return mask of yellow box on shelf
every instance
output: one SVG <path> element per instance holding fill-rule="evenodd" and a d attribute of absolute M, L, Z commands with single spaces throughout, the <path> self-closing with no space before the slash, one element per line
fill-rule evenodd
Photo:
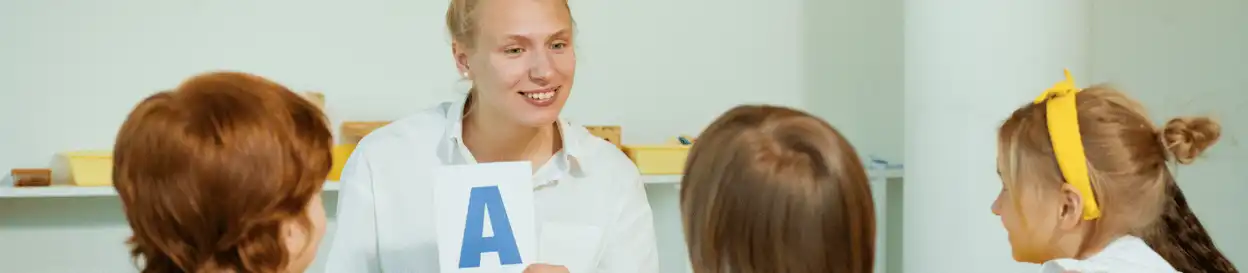
<path fill-rule="evenodd" d="M 112 186 L 113 155 L 111 151 L 74 151 L 60 154 L 68 164 L 70 184 L 76 186 Z M 342 144 L 333 146 L 332 153 L 332 168 L 326 180 L 335 181 L 339 181 L 346 161 L 355 148 L 356 144 Z"/>
<path fill-rule="evenodd" d="M 617 146 L 617 147 L 621 146 L 621 135 L 622 137 L 621 127 L 616 125 L 610 125 L 596 126 L 588 125 L 584 127 L 591 133 L 591 134 Z"/>
<path fill-rule="evenodd" d="M 624 152 L 637 166 L 641 174 L 646 175 L 665 175 L 682 174 L 687 156 L 691 147 L 690 145 L 624 145 Z"/>
<path fill-rule="evenodd" d="M 359 142 L 367 135 L 376 130 L 389 124 L 391 121 L 346 121 L 341 124 L 340 142 L 346 144 L 355 144 Z"/>
<path fill-rule="evenodd" d="M 63 153 L 61 155 L 67 159 L 70 172 L 70 184 L 77 186 L 112 186 L 113 156 L 112 151 L 76 151 Z"/>
<path fill-rule="evenodd" d="M 356 146 L 356 144 L 341 144 L 339 145 L 335 145 L 332 150 L 332 162 L 333 160 L 332 168 L 327 179 L 333 182 L 339 181 L 347 160 L 352 153 Z"/>

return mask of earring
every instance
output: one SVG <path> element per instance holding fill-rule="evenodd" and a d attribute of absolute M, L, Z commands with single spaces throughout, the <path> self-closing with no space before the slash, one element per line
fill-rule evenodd
<path fill-rule="evenodd" d="M 462 73 L 462 75 L 464 78 L 468 78 L 469 76 L 469 72 L 466 71 Z"/>

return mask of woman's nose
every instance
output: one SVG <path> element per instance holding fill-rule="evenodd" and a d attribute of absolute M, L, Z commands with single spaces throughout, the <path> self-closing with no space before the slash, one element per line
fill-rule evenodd
<path fill-rule="evenodd" d="M 535 81 L 540 81 L 544 82 L 554 74 L 553 63 L 552 57 L 550 53 L 538 51 L 538 53 L 530 55 L 531 57 L 529 73 L 530 78 Z"/>

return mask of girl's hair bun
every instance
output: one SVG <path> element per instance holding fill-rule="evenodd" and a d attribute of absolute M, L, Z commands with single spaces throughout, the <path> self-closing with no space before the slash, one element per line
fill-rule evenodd
<path fill-rule="evenodd" d="M 1172 119 L 1168 122 L 1162 132 L 1162 139 L 1164 144 L 1167 149 L 1173 156 L 1174 160 L 1181 164 L 1190 164 L 1203 152 L 1209 147 L 1215 144 L 1220 137 L 1221 131 L 1220 125 L 1215 121 L 1206 117 L 1182 117 Z"/>

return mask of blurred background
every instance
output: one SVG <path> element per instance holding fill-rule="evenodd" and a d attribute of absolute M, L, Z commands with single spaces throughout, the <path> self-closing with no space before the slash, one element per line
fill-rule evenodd
<path fill-rule="evenodd" d="M 907 138 L 923 135 L 908 129 L 929 127 L 906 123 L 907 111 L 937 111 L 908 107 L 917 101 L 918 86 L 906 86 L 930 67 L 907 67 L 911 54 L 925 54 L 923 58 L 941 54 L 922 50 L 931 35 L 907 31 L 909 20 L 932 20 L 927 16 L 1012 19 L 994 12 L 1029 10 L 1050 1 L 1024 0 L 1015 5 L 972 0 L 930 1 L 928 6 L 902 0 L 570 0 L 577 25 L 578 83 L 563 115 L 586 125 L 621 125 L 625 144 L 661 143 L 680 134 L 696 134 L 716 116 L 738 103 L 766 103 L 803 108 L 826 119 L 848 137 L 861 154 L 909 166 L 946 164 L 959 170 L 984 173 L 972 181 L 941 181 L 903 175 L 912 171 L 874 175 L 882 224 L 878 272 L 946 272 L 951 266 L 941 261 L 976 261 L 960 272 L 1035 271 L 1034 266 L 1014 263 L 998 219 L 988 212 L 1000 184 L 992 173 L 995 166 L 959 167 L 959 162 L 912 162 L 905 150 Z M 176 86 L 182 79 L 209 70 L 238 70 L 266 76 L 296 90 L 323 92 L 328 113 L 334 121 L 393 120 L 463 93 L 467 85 L 458 81 L 444 24 L 447 1 L 356 0 L 0 0 L 0 169 L 46 168 L 58 152 L 110 149 L 117 128 L 136 102 L 154 92 Z M 1086 6 L 1076 13 L 1035 14 L 1034 18 L 1068 22 L 1066 26 L 1084 30 L 1070 40 L 1081 48 L 1078 62 L 1068 65 L 1080 76 L 1079 83 L 1112 82 L 1148 106 L 1157 123 L 1177 115 L 1213 115 L 1224 123 L 1223 141 L 1209 151 L 1207 159 L 1179 169 L 1179 181 L 1220 248 L 1239 266 L 1248 266 L 1248 221 L 1240 209 L 1248 204 L 1248 150 L 1239 141 L 1248 133 L 1248 0 L 1052 0 Z M 53 197 L 0 193 L 0 272 L 135 272 L 124 241 L 130 233 L 116 197 L 108 194 L 60 194 Z M 663 273 L 688 271 L 677 206 L 677 181 L 656 181 L 647 187 L 655 211 Z M 983 114 L 998 122 L 1060 77 L 1060 67 L 1034 76 L 1028 87 L 1000 86 L 1010 96 L 967 97 L 968 102 L 999 105 Z M 913 210 L 903 204 L 959 203 L 976 211 L 948 211 L 969 222 L 928 226 L 931 210 Z M 975 188 L 973 196 L 923 196 L 924 190 L 934 187 Z M 967 148 L 991 163 L 995 143 L 969 143 Z M 1027 32 L 1062 29 L 1020 28 L 1017 34 L 1007 27 L 1000 38 L 1027 37 Z M 948 88 L 994 92 L 993 82 Z M 925 13 L 935 2 L 958 2 L 958 8 Z M 327 210 L 332 220 L 336 208 L 336 192 L 325 192 Z M 983 134 L 991 134 L 997 124 L 984 123 Z M 969 77 L 998 77 L 968 70 Z M 1003 24 L 991 21 L 969 22 L 968 25 Z M 993 37 L 994 33 L 953 34 Z M 320 272 L 323 258 L 309 272 Z"/>

